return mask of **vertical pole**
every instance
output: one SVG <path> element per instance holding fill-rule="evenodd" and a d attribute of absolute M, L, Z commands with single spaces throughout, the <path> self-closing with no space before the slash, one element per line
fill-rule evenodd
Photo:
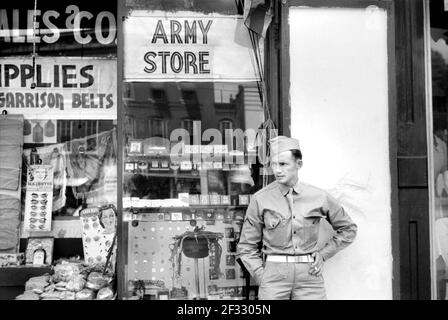
<path fill-rule="evenodd" d="M 196 299 L 199 300 L 200 298 L 200 286 L 199 275 L 199 271 L 198 258 L 194 258 L 195 271 L 195 275 L 196 295 Z"/>

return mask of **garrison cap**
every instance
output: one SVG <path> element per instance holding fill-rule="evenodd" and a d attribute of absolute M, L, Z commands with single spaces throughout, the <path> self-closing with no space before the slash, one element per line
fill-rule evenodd
<path fill-rule="evenodd" d="M 299 141 L 296 139 L 284 136 L 278 136 L 276 137 L 271 139 L 270 142 L 270 153 L 271 157 L 279 153 L 290 150 L 300 150 L 300 148 Z"/>

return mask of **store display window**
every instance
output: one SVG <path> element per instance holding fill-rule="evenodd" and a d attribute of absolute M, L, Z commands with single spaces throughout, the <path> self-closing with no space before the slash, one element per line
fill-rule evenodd
<path fill-rule="evenodd" d="M 211 143 L 205 140 L 190 144 L 197 137 L 203 137 L 214 128 L 216 138 L 220 136 L 219 124 L 221 116 L 227 122 L 230 116 L 238 129 L 249 132 L 257 130 L 257 123 L 247 116 L 257 117 L 260 124 L 264 121 L 260 103 L 248 107 L 246 97 L 257 90 L 254 83 L 237 84 L 227 83 L 227 101 L 215 96 L 214 83 L 194 83 L 198 91 L 197 118 L 191 120 L 193 137 L 189 137 L 189 131 L 184 129 L 189 110 L 180 102 L 182 83 L 167 82 L 162 84 L 170 94 L 165 109 L 171 111 L 169 116 L 163 118 L 172 139 L 177 129 L 179 140 L 173 141 L 159 136 L 133 137 L 132 133 L 141 131 L 130 125 L 125 132 L 123 186 L 123 215 L 127 223 L 128 233 L 127 263 L 128 297 L 150 299 L 243 299 L 243 291 L 254 287 L 246 286 L 246 274 L 236 259 L 236 247 L 248 203 L 252 194 L 262 186 L 261 165 L 256 160 L 255 135 L 250 133 L 241 149 L 229 149 L 239 137 L 233 136 L 232 141 L 216 140 Z M 136 118 L 158 115 L 157 107 L 148 103 L 144 109 L 138 107 L 139 101 L 128 97 L 124 112 Z M 201 110 L 201 106 L 208 100 L 208 107 Z M 147 83 L 146 92 L 150 92 L 151 83 Z M 131 88 L 134 83 L 127 83 Z"/>
<path fill-rule="evenodd" d="M 1 209 L 9 212 L 8 223 L 0 216 L 0 244 L 0 256 L 5 253 L 21 256 L 25 253 L 24 259 L 16 259 L 15 265 L 40 266 L 44 273 L 51 265 L 71 270 L 70 274 L 77 274 L 80 278 L 40 278 L 39 289 L 20 298 L 47 299 L 53 298 L 73 300 L 78 291 L 85 290 L 78 298 L 92 299 L 105 297 L 97 292 L 104 287 L 112 288 L 116 246 L 116 224 L 111 224 L 111 211 L 116 215 L 117 183 L 117 158 L 118 150 L 116 126 L 118 105 L 117 94 L 117 2 L 72 0 L 54 2 L 47 0 L 24 0 L 17 2 L 5 2 L 0 5 L 0 110 L 0 177 L 7 176 L 9 182 L 0 186 L 0 202 Z M 67 294 L 63 295 L 53 287 L 56 282 L 60 288 L 71 281 L 78 285 L 66 287 Z M 19 279 L 27 278 L 27 269 L 19 268 L 17 272 Z M 98 286 L 99 278 L 107 275 L 108 279 Z M 24 290 L 33 290 L 32 278 Z"/>
<path fill-rule="evenodd" d="M 448 300 L 448 288 L 446 279 L 448 274 L 448 239 L 447 235 L 448 225 L 448 157 L 447 153 L 448 133 L 447 109 L 448 95 L 448 39 L 447 34 L 448 26 L 446 22 L 448 17 L 447 6 L 443 1 L 430 1 L 429 6 L 428 37 L 428 45 L 431 65 L 431 89 L 432 121 L 432 130 L 429 141 L 433 141 L 430 149 L 432 160 L 430 164 L 431 171 L 428 175 L 434 179 L 430 184 L 432 193 L 432 212 L 430 220 L 432 235 L 432 297 L 439 300 Z"/>
<path fill-rule="evenodd" d="M 256 286 L 237 258 L 236 249 L 247 207 L 253 194 L 263 186 L 263 165 L 257 156 L 260 128 L 266 119 L 257 84 L 259 77 L 248 32 L 233 0 L 213 2 L 192 1 L 190 5 L 174 1 L 166 6 L 127 0 L 123 28 L 124 32 L 123 135 L 123 217 L 127 247 L 125 251 L 125 299 L 175 300 L 184 299 L 237 300 L 256 296 Z"/>

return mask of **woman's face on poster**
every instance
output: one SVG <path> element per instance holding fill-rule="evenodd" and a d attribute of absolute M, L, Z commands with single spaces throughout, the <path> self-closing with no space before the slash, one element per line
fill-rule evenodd
<path fill-rule="evenodd" d="M 42 168 L 37 168 L 39 169 L 34 170 L 34 180 L 38 182 L 44 181 L 46 179 L 47 173 L 46 175 L 46 170 Z"/>
<path fill-rule="evenodd" d="M 115 231 L 116 220 L 116 216 L 114 210 L 110 208 L 103 211 L 102 214 L 101 220 L 104 226 L 106 232 L 110 233 Z"/>

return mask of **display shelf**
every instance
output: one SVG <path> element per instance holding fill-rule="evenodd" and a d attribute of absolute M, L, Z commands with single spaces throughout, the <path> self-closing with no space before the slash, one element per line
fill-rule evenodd
<path fill-rule="evenodd" d="M 53 216 L 53 221 L 79 221 L 80 217 L 78 216 Z"/>
<path fill-rule="evenodd" d="M 50 236 L 56 238 L 81 238 L 81 225 L 79 219 L 81 218 L 78 216 L 54 216 L 52 223 L 52 230 L 44 232 L 34 231 L 25 231 L 23 223 L 21 230 L 21 238 L 27 238 L 30 236 Z"/>
<path fill-rule="evenodd" d="M 79 221 L 79 216 L 75 216 L 71 215 L 73 216 L 53 216 L 52 219 L 54 221 Z M 23 221 L 23 216 L 22 214 L 21 221 Z"/>
<path fill-rule="evenodd" d="M 0 267 L 0 300 L 10 300 L 15 299 L 15 297 L 24 292 L 25 284 L 31 277 L 41 276 L 51 271 L 51 266 L 44 266 L 36 267 L 24 265 L 25 266 L 9 267 Z"/>
<path fill-rule="evenodd" d="M 147 214 L 164 213 L 180 212 L 185 213 L 189 211 L 196 210 L 231 209 L 229 210 L 241 209 L 245 210 L 248 206 L 240 206 L 218 205 L 215 206 L 199 206 L 179 207 L 175 207 L 139 208 L 124 208 L 123 217 L 123 221 L 131 221 L 135 220 L 144 221 L 146 220 L 142 217 Z M 182 220 L 162 220 L 165 221 L 188 221 L 187 220 Z M 131 209 L 138 211 L 131 214 Z M 150 221 L 157 221 L 155 220 L 147 220 Z M 197 220 L 195 219 L 188 219 L 191 220 Z M 207 218 L 203 220 L 208 220 Z M 215 220 L 214 218 L 210 220 Z"/>
<path fill-rule="evenodd" d="M 32 277 L 43 275 L 46 273 L 50 273 L 51 269 L 51 266 L 37 266 L 21 265 L 23 266 L 7 267 L 0 267 L 0 286 L 17 286 L 24 285 L 27 280 Z"/>
<path fill-rule="evenodd" d="M 191 174 L 183 173 L 178 174 L 167 171 L 160 172 L 161 170 L 160 171 L 148 172 L 149 173 L 137 172 L 134 173 L 130 172 L 123 172 L 124 178 L 128 178 L 137 175 L 141 175 L 151 177 L 175 178 L 184 179 L 200 179 L 200 176 Z"/>
<path fill-rule="evenodd" d="M 138 213 L 157 213 L 161 211 L 159 210 L 168 211 L 170 210 L 177 211 L 188 209 L 245 209 L 249 206 L 247 205 L 192 205 L 188 206 L 179 206 L 175 207 L 175 206 L 171 207 L 167 206 L 153 207 L 130 207 L 122 208 L 126 211 L 130 211 L 132 209 L 139 211 Z"/>

